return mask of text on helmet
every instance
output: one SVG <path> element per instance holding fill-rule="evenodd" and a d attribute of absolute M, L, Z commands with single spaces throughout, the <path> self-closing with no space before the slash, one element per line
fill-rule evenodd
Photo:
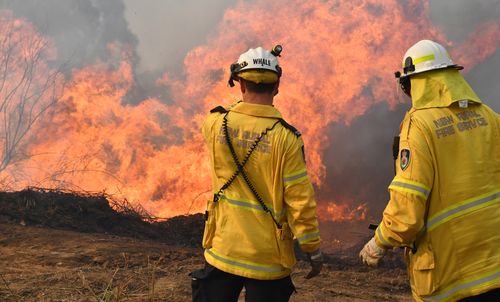
<path fill-rule="evenodd" d="M 262 66 L 266 65 L 267 66 L 271 66 L 271 61 L 269 59 L 261 58 L 256 58 L 258 59 L 253 59 L 253 64 L 258 65 L 260 64 Z"/>

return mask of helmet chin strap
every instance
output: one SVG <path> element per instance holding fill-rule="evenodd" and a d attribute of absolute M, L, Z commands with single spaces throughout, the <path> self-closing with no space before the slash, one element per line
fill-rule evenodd
<path fill-rule="evenodd" d="M 234 81 L 238 81 L 237 74 L 241 69 L 247 65 L 246 61 L 242 63 L 235 63 L 231 64 L 230 68 L 231 74 L 230 72 L 230 77 L 228 81 L 228 83 L 229 87 L 233 87 L 235 86 Z"/>
<path fill-rule="evenodd" d="M 406 77 L 399 80 L 400 86 L 403 91 L 407 96 L 411 98 L 411 82 L 409 77 Z"/>
<path fill-rule="evenodd" d="M 402 90 L 407 96 L 411 98 L 411 84 L 410 77 L 408 76 L 401 76 L 401 72 L 397 71 L 396 73 L 395 71 L 395 76 L 398 80 L 399 85 Z"/>

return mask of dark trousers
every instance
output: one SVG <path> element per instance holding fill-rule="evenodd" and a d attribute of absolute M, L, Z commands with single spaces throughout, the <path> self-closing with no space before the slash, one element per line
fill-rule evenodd
<path fill-rule="evenodd" d="M 496 288 L 498 289 L 495 289 L 479 295 L 465 298 L 466 299 L 459 300 L 459 302 L 487 302 L 500 301 L 500 288 Z"/>
<path fill-rule="evenodd" d="M 276 280 L 259 280 L 242 277 L 224 272 L 206 263 L 205 268 L 194 272 L 190 274 L 192 278 L 192 292 L 193 302 L 236 302 L 244 286 L 245 290 L 245 302 L 287 302 L 295 289 L 290 276 Z"/>

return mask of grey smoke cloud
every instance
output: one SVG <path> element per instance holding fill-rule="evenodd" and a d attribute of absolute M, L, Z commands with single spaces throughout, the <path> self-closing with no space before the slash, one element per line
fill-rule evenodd
<path fill-rule="evenodd" d="M 25 18 L 34 24 L 42 33 L 51 37 L 56 45 L 60 61 L 68 62 L 71 67 L 80 67 L 99 60 L 107 61 L 109 54 L 107 47 L 109 43 L 114 42 L 130 45 L 134 50 L 138 44 L 138 38 L 128 29 L 128 22 L 124 17 L 125 5 L 121 0 L 108 0 L 104 1 L 80 0 L 0 0 L 0 8 L 12 10 L 16 17 Z M 134 55 L 133 60 L 137 62 L 138 58 Z"/>
<path fill-rule="evenodd" d="M 392 154 L 393 137 L 399 134 L 399 125 L 405 113 L 410 107 L 409 100 L 407 104 L 403 103 L 390 110 L 387 103 L 380 103 L 373 106 L 363 115 L 357 118 L 348 126 L 342 123 L 332 123 L 328 129 L 329 139 L 329 146 L 325 151 L 324 162 L 327 173 L 326 177 L 327 181 L 326 185 L 317 192 L 319 199 L 330 199 L 349 203 L 354 206 L 361 204 L 367 204 L 371 214 L 376 220 L 378 214 L 382 212 L 388 199 L 387 187 L 393 177 L 394 165 Z"/>
<path fill-rule="evenodd" d="M 430 17 L 434 24 L 443 28 L 450 39 L 457 41 L 465 39 L 467 35 L 474 31 L 475 27 L 479 24 L 486 21 L 498 19 L 500 15 L 500 2 L 496 0 L 430 0 Z"/>
<path fill-rule="evenodd" d="M 140 58 L 140 71 L 165 70 L 180 72 L 182 68 L 182 62 L 187 52 L 194 47 L 203 43 L 221 19 L 225 10 L 235 4 L 237 0 L 213 0 L 209 1 L 197 0 L 166 0 L 162 1 L 152 0 L 123 0 L 126 7 L 125 16 L 129 23 L 132 31 L 139 39 L 138 51 Z"/>
<path fill-rule="evenodd" d="M 475 30 L 478 25 L 484 22 L 500 20 L 500 1 L 496 0 L 430 0 L 430 17 L 433 23 L 443 29 L 448 38 L 456 42 L 457 47 Z M 465 74 L 465 78 L 470 84 L 482 100 L 497 112 L 500 112 L 500 87 L 497 83 L 499 78 L 500 70 L 500 49 L 494 55 L 477 65 Z M 465 48 L 468 45 L 460 45 Z"/>

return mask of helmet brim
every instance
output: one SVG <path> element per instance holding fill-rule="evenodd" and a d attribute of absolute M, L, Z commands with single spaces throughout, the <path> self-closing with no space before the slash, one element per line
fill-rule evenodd
<path fill-rule="evenodd" d="M 409 74 L 401 74 L 398 70 L 397 74 L 399 72 L 399 76 L 396 76 L 397 78 L 402 79 L 413 76 L 414 75 L 420 74 L 432 71 L 439 70 L 448 69 L 463 70 L 464 68 L 463 66 L 457 64 L 451 65 L 444 67 L 426 70 Z"/>
<path fill-rule="evenodd" d="M 264 69 L 249 69 L 251 70 L 246 70 L 242 71 L 237 74 L 237 77 L 252 82 L 259 84 L 260 83 L 268 84 L 275 83 L 279 80 L 279 77 L 277 73 L 273 71 Z"/>

